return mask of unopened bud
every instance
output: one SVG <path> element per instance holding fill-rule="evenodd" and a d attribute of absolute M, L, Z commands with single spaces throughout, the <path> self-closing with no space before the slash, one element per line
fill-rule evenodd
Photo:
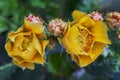
<path fill-rule="evenodd" d="M 39 34 L 43 32 L 44 32 L 44 28 L 43 24 L 42 19 L 31 14 L 29 16 L 24 18 L 24 26 L 26 30 L 32 31 L 37 34 Z"/>
<path fill-rule="evenodd" d="M 96 11 L 97 12 L 94 11 L 90 14 L 89 15 L 93 20 L 98 21 L 103 21 L 103 19 L 102 14 Z"/>
<path fill-rule="evenodd" d="M 35 16 L 31 14 L 30 13 L 28 17 L 26 17 L 26 21 L 27 20 L 33 23 L 39 23 L 43 24 L 42 20 L 38 17 Z"/>
<path fill-rule="evenodd" d="M 108 14 L 107 15 L 106 20 L 111 27 L 110 28 L 114 29 L 118 29 L 120 26 L 120 13 L 116 12 L 112 12 Z"/>
<path fill-rule="evenodd" d="M 62 36 L 63 34 L 63 32 L 66 26 L 67 26 L 67 22 L 62 21 L 62 19 L 54 19 L 50 21 L 48 25 L 48 30 L 52 35 L 57 36 Z"/>

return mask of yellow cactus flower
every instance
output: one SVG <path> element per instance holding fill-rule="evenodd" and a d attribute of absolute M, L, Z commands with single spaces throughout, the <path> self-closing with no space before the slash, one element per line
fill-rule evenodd
<path fill-rule="evenodd" d="M 40 25 L 38 26 L 37 27 L 43 27 L 43 29 L 41 28 L 38 30 L 33 29 L 36 28 L 36 24 L 38 25 L 38 23 L 34 23 L 34 24 L 29 23 L 29 24 L 27 22 L 27 25 L 30 25 L 30 26 L 26 26 L 26 25 L 26 23 L 24 23 L 24 25 L 19 28 L 16 32 L 10 32 L 8 35 L 8 41 L 5 45 L 5 48 L 8 53 L 9 56 L 13 58 L 13 63 L 14 63 L 18 66 L 24 69 L 26 68 L 30 69 L 34 69 L 34 63 L 43 64 L 44 64 L 45 61 L 44 56 L 45 51 L 44 51 L 49 41 L 47 39 L 46 41 L 46 36 L 44 32 L 44 27 Z M 26 27 L 28 28 L 26 30 Z"/>
<path fill-rule="evenodd" d="M 60 39 L 63 46 L 67 51 L 70 55 L 73 61 L 74 60 L 80 67 L 84 67 L 88 65 L 94 61 L 95 61 L 97 57 L 101 54 L 102 54 L 103 50 L 106 46 L 106 44 L 111 44 L 111 42 L 108 38 L 107 31 L 107 27 L 105 23 L 99 20 L 96 21 L 94 20 L 86 14 L 80 11 L 76 10 L 74 11 L 73 11 L 72 15 L 74 19 L 74 20 L 71 24 L 69 21 L 67 29 L 64 32 L 64 34 L 62 38 Z"/>

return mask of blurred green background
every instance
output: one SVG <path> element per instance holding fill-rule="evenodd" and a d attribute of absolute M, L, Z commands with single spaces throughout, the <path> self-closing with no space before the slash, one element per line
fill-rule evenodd
<path fill-rule="evenodd" d="M 120 0 L 0 0 L 0 80 L 120 80 L 120 55 L 118 58 L 118 54 L 114 56 L 112 52 L 108 57 L 101 56 L 92 64 L 88 67 L 84 68 L 80 68 L 77 64 L 71 61 L 70 58 L 61 47 L 58 43 L 56 50 L 57 51 L 52 50 L 48 52 L 47 57 L 47 61 L 45 65 L 44 66 L 38 65 L 37 64 L 35 70 L 31 71 L 32 70 L 23 70 L 13 64 L 12 65 L 12 60 L 7 54 L 4 48 L 4 46 L 7 34 L 11 31 L 14 31 L 23 24 L 23 18 L 31 13 L 41 17 L 46 22 L 50 21 L 52 19 L 57 18 L 61 18 L 66 21 L 71 20 L 72 20 L 71 15 L 72 11 L 76 9 L 87 12 L 92 12 L 93 10 L 97 11 L 96 10 L 104 13 L 103 15 L 108 12 L 113 11 L 120 11 L 119 4 L 120 6 Z M 115 53 L 119 53 L 120 50 L 117 50 L 119 51 Z M 113 35 L 114 37 L 114 33 L 109 35 Z M 62 53 L 61 55 L 61 51 L 62 49 Z"/>

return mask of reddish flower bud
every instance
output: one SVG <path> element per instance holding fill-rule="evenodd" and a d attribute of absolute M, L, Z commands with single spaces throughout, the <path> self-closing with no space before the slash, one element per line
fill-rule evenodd
<path fill-rule="evenodd" d="M 103 19 L 102 14 L 96 11 L 97 12 L 94 11 L 90 14 L 89 15 L 93 20 L 98 21 L 98 20 L 103 21 Z"/>
<path fill-rule="evenodd" d="M 64 30 L 67 25 L 67 23 L 63 21 L 61 20 L 63 19 L 56 19 L 58 18 L 51 20 L 48 25 L 48 29 L 51 34 L 55 36 L 61 36 L 62 35 Z"/>

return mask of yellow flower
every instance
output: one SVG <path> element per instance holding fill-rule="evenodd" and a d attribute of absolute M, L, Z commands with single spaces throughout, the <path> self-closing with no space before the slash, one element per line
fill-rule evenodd
<path fill-rule="evenodd" d="M 70 55 L 73 61 L 74 60 L 80 67 L 84 67 L 88 65 L 94 61 L 95 61 L 96 58 L 101 54 L 103 50 L 106 46 L 106 44 L 111 44 L 110 40 L 108 39 L 107 32 L 107 27 L 105 23 L 101 21 L 95 21 L 86 14 L 77 10 L 76 10 L 72 13 L 73 19 L 74 17 L 74 21 L 75 22 L 71 23 L 69 21 L 67 29 L 64 32 L 64 34 L 62 38 L 61 37 L 61 42 L 63 46 L 67 51 Z"/>
<path fill-rule="evenodd" d="M 40 25 L 37 24 L 38 29 L 37 27 L 37 29 L 35 29 L 36 27 L 36 23 L 32 23 L 32 26 L 31 23 L 26 23 L 25 21 L 24 26 L 21 26 L 16 32 L 12 32 L 8 34 L 8 39 L 10 40 L 6 43 L 5 48 L 8 53 L 9 56 L 13 58 L 13 63 L 14 63 L 18 66 L 24 69 L 26 68 L 30 69 L 34 69 L 34 63 L 43 64 L 44 64 L 45 61 L 44 56 L 45 51 L 44 51 L 49 41 L 47 39 L 46 41 L 46 36 L 44 32 L 44 27 Z M 40 26 L 42 28 L 39 28 Z M 27 26 L 27 30 L 26 28 Z M 28 26 L 29 25 L 31 26 Z"/>

